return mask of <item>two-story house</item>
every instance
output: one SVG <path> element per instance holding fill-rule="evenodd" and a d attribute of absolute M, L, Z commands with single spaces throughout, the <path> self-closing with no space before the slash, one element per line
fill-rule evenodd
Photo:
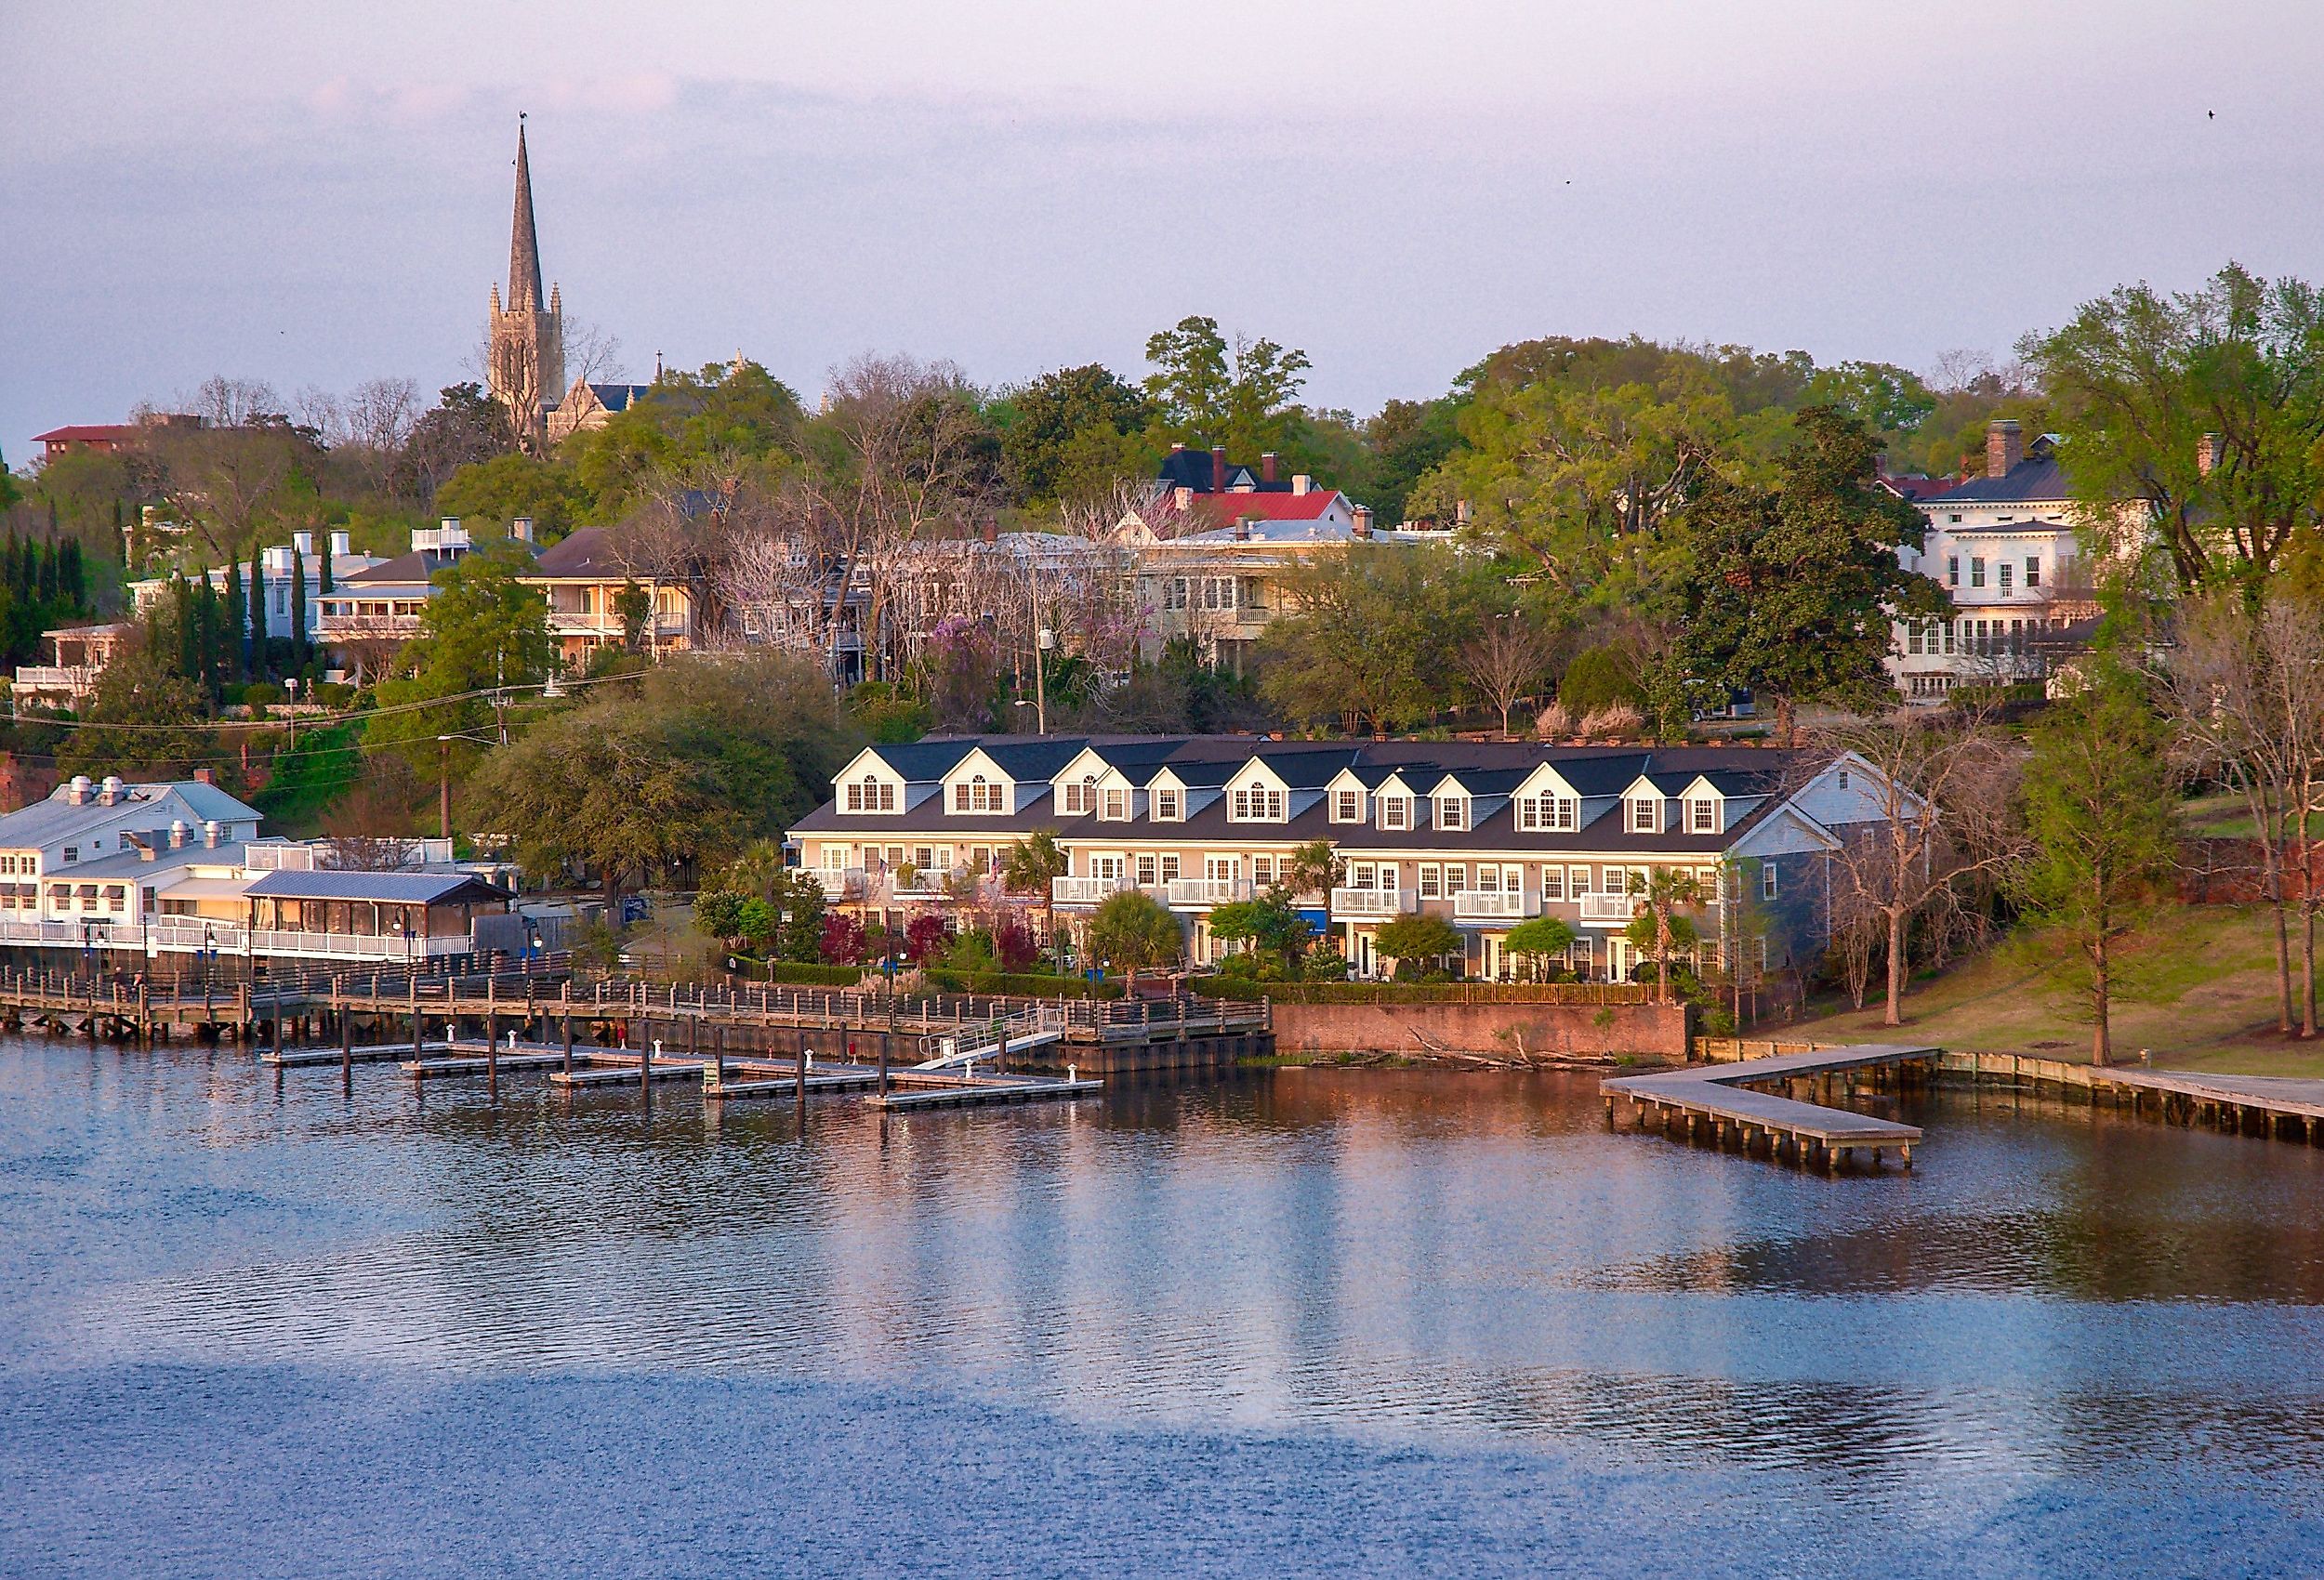
<path fill-rule="evenodd" d="M 532 572 L 518 580 L 547 597 L 549 632 L 568 667 L 581 667 L 598 649 L 621 645 L 627 636 L 627 620 L 635 617 L 640 648 L 653 656 L 701 646 L 701 589 L 684 579 L 656 575 L 622 553 L 612 533 L 601 527 L 581 528 L 540 553 Z M 626 617 L 624 599 L 633 587 L 642 605 Z"/>
<path fill-rule="evenodd" d="M 1656 869 L 1683 869 L 1707 896 L 1699 922 L 1710 959 L 1741 936 L 1771 964 L 1803 962 L 1821 951 L 1829 932 L 1829 862 L 1845 840 L 1882 817 L 1872 770 L 1859 760 L 1736 745 L 1656 749 L 1460 742 L 1269 743 L 1245 737 L 957 738 L 867 748 L 838 776 L 836 797 L 790 830 L 801 864 L 819 874 L 833 902 L 900 922 L 917 910 L 1049 902 L 1070 922 L 1126 888 L 1147 891 L 1182 919 L 1191 960 L 1208 964 L 1221 953 L 1206 924 L 1213 908 L 1287 883 L 1295 851 L 1322 840 L 1345 869 L 1340 884 L 1298 899 L 1312 926 L 1336 941 L 1360 975 L 1382 970 L 1379 928 L 1407 912 L 1442 915 L 1462 937 L 1467 971 L 1498 979 L 1513 971 L 1503 940 L 1533 915 L 1563 916 L 1578 935 L 1565 964 L 1585 976 L 1628 978 L 1640 959 L 1625 931 Z M 1072 865 L 1045 896 L 1007 898 L 992 881 L 1010 843 L 1038 829 L 1054 831 Z"/>
<path fill-rule="evenodd" d="M 1912 499 L 1928 525 L 1922 548 L 1898 550 L 1905 568 L 1926 574 L 1944 587 L 1954 605 L 1950 615 L 1896 622 L 1889 668 L 1901 693 L 1915 701 L 1938 701 L 1956 688 L 2045 679 L 2057 655 L 2077 650 L 2098 614 L 2070 490 L 2054 439 L 2045 435 L 2027 443 L 2014 420 L 1989 423 L 1983 473 Z"/>
<path fill-rule="evenodd" d="M 419 634 L 427 604 L 436 592 L 432 578 L 437 573 L 457 563 L 477 546 L 470 533 L 458 518 L 443 518 L 437 527 L 414 529 L 408 552 L 341 575 L 335 573 L 332 593 L 319 597 L 312 629 L 314 639 L 339 657 L 359 683 L 377 677 L 403 643 Z M 521 517 L 512 524 L 510 535 L 522 544 L 532 541 L 532 520 Z"/>
<path fill-rule="evenodd" d="M 260 814 L 217 786 L 203 780 L 133 783 L 111 775 L 97 783 L 83 774 L 59 786 L 46 798 L 0 818 L 0 942 L 101 946 L 115 929 L 133 929 L 147 905 L 154 874 L 174 869 L 176 862 L 150 865 L 155 853 L 236 847 L 256 836 Z"/>

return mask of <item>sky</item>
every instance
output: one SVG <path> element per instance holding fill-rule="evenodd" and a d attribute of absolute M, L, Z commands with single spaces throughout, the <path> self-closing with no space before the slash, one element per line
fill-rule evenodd
<path fill-rule="evenodd" d="M 430 390 L 475 375 L 489 286 L 505 279 L 516 117 L 528 125 L 543 261 L 569 317 L 615 338 L 628 375 L 749 355 L 813 402 L 831 367 L 865 350 L 952 359 L 985 386 L 1095 360 L 1137 375 L 1146 336 L 1195 312 L 1309 352 L 1311 403 L 1367 414 L 1390 397 L 1429 398 L 1497 346 L 1538 335 L 1645 335 L 1929 366 L 1954 349 L 1995 355 L 2126 280 L 2186 289 L 2232 257 L 2263 273 L 2324 277 L 2324 10 L 2310 0 L 1107 0 L 673 1 L 648 6 L 580 0 L 10 0 L 0 27 L 0 458 L 24 466 L 31 434 L 62 422 L 118 421 L 140 400 L 165 405 L 215 374 L 330 390 L 399 375 Z"/>

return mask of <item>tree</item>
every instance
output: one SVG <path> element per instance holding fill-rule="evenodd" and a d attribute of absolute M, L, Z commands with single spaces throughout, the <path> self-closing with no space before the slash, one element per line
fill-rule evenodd
<path fill-rule="evenodd" d="M 1038 895 L 1044 908 L 1045 932 L 1053 954 L 1057 946 L 1054 904 L 1054 880 L 1071 874 L 1071 857 L 1059 842 L 1055 828 L 1037 829 L 1014 842 L 1002 852 L 1000 872 L 1007 892 L 1022 895 Z"/>
<path fill-rule="evenodd" d="M 1261 693 L 1296 718 L 1376 735 L 1411 726 L 1433 715 L 1444 704 L 1443 679 L 1454 667 L 1453 654 L 1475 624 L 1473 599 L 1448 551 L 1437 548 L 1354 545 L 1314 557 L 1286 577 L 1287 612 L 1270 624 L 1261 641 Z"/>
<path fill-rule="evenodd" d="M 1459 670 L 1499 713 L 1502 738 L 1511 736 L 1510 714 L 1516 702 L 1534 689 L 1547 670 L 1552 649 L 1546 633 L 1518 612 L 1506 612 L 1483 622 L 1479 631 L 1455 652 Z"/>
<path fill-rule="evenodd" d="M 271 673 L 268 652 L 269 634 L 265 580 L 261 550 L 254 544 L 250 555 L 248 577 L 248 609 L 250 626 L 250 671 L 254 679 L 264 680 Z"/>
<path fill-rule="evenodd" d="M 304 555 L 297 552 L 294 544 L 291 584 L 289 588 L 291 622 L 291 647 L 290 668 L 303 674 L 308 663 L 307 589 Z"/>
<path fill-rule="evenodd" d="M 556 664 L 556 649 L 548 630 L 548 602 L 538 589 L 523 586 L 516 578 L 531 570 L 532 559 L 518 546 L 504 540 L 472 551 L 431 576 L 436 590 L 423 612 L 420 634 L 403 648 L 403 662 L 412 678 L 380 682 L 376 691 L 383 709 L 440 700 L 442 705 L 373 716 L 366 725 L 366 740 L 374 745 L 411 744 L 480 730 L 490 722 L 490 693 L 504 686 L 526 686 L 545 679 Z M 456 755 L 466 761 L 473 753 L 464 744 Z"/>
<path fill-rule="evenodd" d="M 818 960 L 827 904 L 824 884 L 810 873 L 793 867 L 779 867 L 767 886 L 766 898 L 777 921 L 772 952 L 781 959 L 802 962 Z"/>
<path fill-rule="evenodd" d="M 1532 974 L 1538 978 L 1543 975 L 1549 959 L 1565 955 L 1578 936 L 1573 927 L 1560 917 L 1542 915 L 1529 918 L 1513 927 L 1504 937 L 1502 946 L 1505 953 L 1522 957 L 1529 962 Z"/>
<path fill-rule="evenodd" d="M 2070 323 L 2019 348 L 2054 398 L 2075 494 L 2094 530 L 2153 520 L 2185 593 L 2225 579 L 2255 592 L 2291 545 L 2324 523 L 2324 301 L 2314 287 L 2291 278 L 2267 282 L 2231 262 L 2199 290 L 2166 296 L 2145 284 L 2122 287 L 2083 306 Z"/>
<path fill-rule="evenodd" d="M 1143 428 L 1152 415 L 1152 405 L 1140 391 L 1098 363 L 1048 372 L 1008 396 L 1008 417 L 1000 437 L 1004 468 L 1020 500 L 1029 502 L 1058 499 L 1082 466 L 1089 447 L 1093 441 L 1120 455 L 1119 441 Z"/>
<path fill-rule="evenodd" d="M 487 524 L 474 535 L 482 537 L 522 516 L 534 520 L 537 541 L 552 544 L 566 535 L 589 500 L 571 464 L 513 452 L 463 464 L 435 491 L 434 508 L 438 514 Z"/>
<path fill-rule="evenodd" d="M 724 942 L 743 936 L 741 915 L 743 897 L 730 890 L 706 890 L 697 895 L 693 910 L 696 928 L 707 936 Z"/>
<path fill-rule="evenodd" d="M 1089 953 L 1108 968 L 1123 970 L 1133 982 L 1141 970 L 1159 969 L 1178 961 L 1182 942 L 1179 920 L 1161 903 L 1141 890 L 1124 889 L 1108 896 L 1095 910 L 1089 924 Z"/>
<path fill-rule="evenodd" d="M 2102 660 L 2083 692 L 2054 706 L 2031 733 L 2032 755 L 2026 774 L 2027 814 L 2032 854 L 2016 874 L 2014 888 L 2028 921 L 2060 934 L 2077 951 L 2084 969 L 2077 985 L 2093 1018 L 2093 1063 L 2104 1066 L 2110 1058 L 2110 1007 L 2120 968 L 2111 948 L 2148 915 L 2174 856 L 2175 789 L 2168 761 L 2169 734 L 2134 679 L 2109 657 Z"/>
<path fill-rule="evenodd" d="M 1315 930 L 1298 909 L 1288 889 L 1273 887 L 1252 900 L 1228 902 L 1212 908 L 1208 928 L 1214 938 L 1232 943 L 1248 943 L 1253 949 L 1274 952 L 1280 959 L 1287 976 L 1297 973 L 1300 957 Z"/>
<path fill-rule="evenodd" d="M 473 381 L 441 388 L 438 405 L 421 415 L 415 424 L 395 474 L 398 488 L 420 499 L 429 497 L 461 468 L 515 450 L 508 411 Z"/>
<path fill-rule="evenodd" d="M 1651 953 L 1657 966 L 1657 999 L 1669 1002 L 1669 963 L 1674 951 L 1695 945 L 1699 933 L 1692 919 L 1681 912 L 1701 908 L 1707 898 L 1691 869 L 1657 867 L 1643 877 L 1636 872 L 1630 874 L 1629 893 L 1645 903 L 1625 931 L 1631 943 Z"/>
<path fill-rule="evenodd" d="M 1318 838 L 1299 844 L 1286 856 L 1279 868 L 1281 886 L 1292 896 L 1327 896 L 1329 889 L 1343 886 L 1347 865 L 1328 838 Z"/>
<path fill-rule="evenodd" d="M 1934 580 L 1903 569 L 1896 549 L 1921 544 L 1924 528 L 1917 510 L 1871 484 L 1875 446 L 1860 426 L 1828 406 L 1799 413 L 1799 436 L 1784 456 L 1781 481 L 1773 488 L 1718 481 L 1687 507 L 1667 563 L 1684 614 L 1672 657 L 1686 678 L 1772 693 L 1777 701 L 1779 739 L 1789 740 L 1792 706 L 1801 700 L 1828 700 L 1871 705 L 1891 693 L 1884 668 L 1894 615 L 1943 612 L 1949 602 Z"/>
<path fill-rule="evenodd" d="M 644 652 L 646 628 L 654 612 L 653 598 L 633 580 L 627 580 L 613 599 L 614 612 L 621 622 L 624 651 L 632 653 Z"/>
<path fill-rule="evenodd" d="M 1465 946 L 1460 934 L 1447 920 L 1433 915 L 1411 913 L 1399 915 L 1379 927 L 1374 936 L 1374 946 L 1380 955 L 1396 962 L 1396 975 L 1401 978 L 1416 973 L 1422 963 L 1464 954 Z"/>
<path fill-rule="evenodd" d="M 1858 918 L 1886 949 L 1885 1025 L 1901 1026 L 1911 929 L 1926 925 L 1941 939 L 1953 928 L 1976 926 L 1991 886 L 2024 854 L 2017 822 L 2016 755 L 1989 729 L 1990 707 L 1973 707 L 1964 715 L 1909 708 L 1829 731 L 1810 758 L 1821 770 L 1836 759 L 1859 764 L 1851 777 L 1856 813 L 1832 862 L 1832 902 L 1839 916 Z"/>
<path fill-rule="evenodd" d="M 1311 363 L 1303 350 L 1287 349 L 1271 339 L 1249 340 L 1237 334 L 1231 349 L 1213 318 L 1190 315 L 1171 329 L 1148 337 L 1145 359 L 1157 370 L 1143 382 L 1169 437 L 1187 442 L 1223 446 L 1245 453 L 1285 450 L 1297 431 L 1299 394 Z"/>

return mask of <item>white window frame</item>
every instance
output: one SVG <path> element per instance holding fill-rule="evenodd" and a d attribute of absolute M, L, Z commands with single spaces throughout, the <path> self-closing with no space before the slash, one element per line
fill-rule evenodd
<path fill-rule="evenodd" d="M 1438 863 L 1423 862 L 1418 866 L 1417 891 L 1420 899 L 1427 900 L 1441 898 L 1443 894 L 1441 867 Z"/>
<path fill-rule="evenodd" d="M 1331 821 L 1340 823 L 1356 823 L 1362 821 L 1362 793 L 1361 789 L 1344 788 L 1335 792 L 1333 797 Z"/>
<path fill-rule="evenodd" d="M 1779 899 L 1780 886 L 1776 863 L 1772 858 L 1763 862 L 1761 894 L 1762 900 L 1771 902 Z"/>
<path fill-rule="evenodd" d="M 1161 788 L 1150 793 L 1150 814 L 1153 822 L 1181 822 L 1181 792 L 1173 788 Z"/>
<path fill-rule="evenodd" d="M 1661 832 L 1661 797 L 1625 797 L 1626 814 L 1629 833 L 1657 834 Z"/>
<path fill-rule="evenodd" d="M 1124 786 L 1105 786 L 1100 790 L 1099 821 L 1127 822 L 1130 816 L 1130 792 Z"/>
<path fill-rule="evenodd" d="M 1411 798 L 1404 796 L 1385 796 L 1379 797 L 1380 820 L 1379 826 L 1384 830 L 1406 831 L 1411 829 Z"/>
<path fill-rule="evenodd" d="M 1719 832 L 1719 802 L 1716 798 L 1696 797 L 1689 800 L 1689 832 L 1695 834 L 1715 834 Z"/>
<path fill-rule="evenodd" d="M 1565 899 L 1565 870 L 1562 865 L 1549 864 L 1542 867 L 1540 873 L 1541 897 L 1545 903 L 1563 902 Z"/>
<path fill-rule="evenodd" d="M 1468 827 L 1467 811 L 1468 802 L 1465 797 L 1448 796 L 1436 798 L 1435 810 L 1436 827 L 1448 831 L 1465 831 Z"/>

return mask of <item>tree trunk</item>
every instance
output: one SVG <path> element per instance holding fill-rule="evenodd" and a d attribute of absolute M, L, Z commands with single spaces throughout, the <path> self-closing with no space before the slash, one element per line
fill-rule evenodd
<path fill-rule="evenodd" d="M 2109 980 L 2106 924 L 2102 918 L 2096 932 L 2092 954 L 2093 971 L 2093 1006 L 2095 1013 L 2093 1049 L 2093 1064 L 2098 1068 L 2109 1064 L 2110 1047 L 2110 1023 Z"/>
<path fill-rule="evenodd" d="M 1794 724 L 1794 714 L 1792 701 L 1788 695 L 1776 699 L 1776 744 L 1787 746 L 1791 744 Z"/>
<path fill-rule="evenodd" d="M 1902 909 L 1891 909 L 1888 920 L 1887 1007 L 1883 1023 L 1888 1026 L 1901 1026 L 1904 1022 L 1901 1011 L 1901 1000 L 1905 984 L 1905 916 Z"/>
<path fill-rule="evenodd" d="M 2278 980 L 2278 1030 L 2280 1034 L 2291 1035 L 2293 1032 L 2293 1004 L 2287 904 L 2279 884 L 2272 901 L 2274 915 L 2274 943 Z"/>

